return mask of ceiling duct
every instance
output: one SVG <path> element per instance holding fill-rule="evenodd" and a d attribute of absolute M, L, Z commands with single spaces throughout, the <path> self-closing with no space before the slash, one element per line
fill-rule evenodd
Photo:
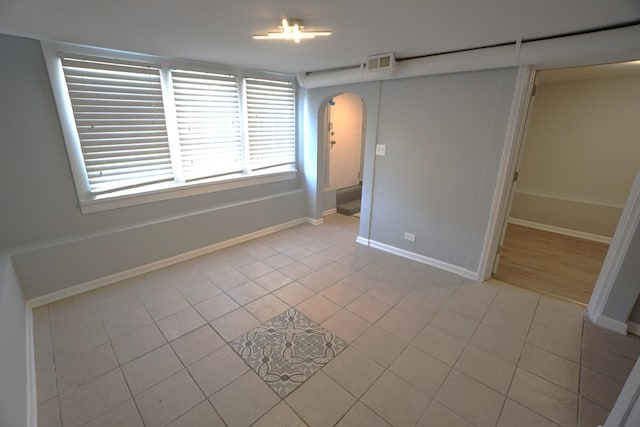
<path fill-rule="evenodd" d="M 385 54 L 374 55 L 368 57 L 364 68 L 366 72 L 370 72 L 388 75 L 392 74 L 396 67 L 397 62 L 396 62 L 394 53 L 383 53 Z"/>
<path fill-rule="evenodd" d="M 640 58 L 640 24 L 626 27 L 542 40 L 517 42 L 511 44 L 402 60 L 393 61 L 393 73 L 368 72 L 367 67 L 368 63 L 356 67 L 332 71 L 302 73 L 297 76 L 301 86 L 307 89 L 381 80 L 422 76 L 530 65 L 539 68 L 553 68 L 611 62 L 631 61 Z M 375 55 L 372 59 L 382 55 Z"/>

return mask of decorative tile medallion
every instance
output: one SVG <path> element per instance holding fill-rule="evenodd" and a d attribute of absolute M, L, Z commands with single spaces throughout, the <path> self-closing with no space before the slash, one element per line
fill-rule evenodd
<path fill-rule="evenodd" d="M 346 348 L 348 344 L 343 340 L 325 329 L 295 309 L 290 309 L 272 319 L 230 343 L 232 347 L 246 362 L 281 398 L 285 397 Z"/>

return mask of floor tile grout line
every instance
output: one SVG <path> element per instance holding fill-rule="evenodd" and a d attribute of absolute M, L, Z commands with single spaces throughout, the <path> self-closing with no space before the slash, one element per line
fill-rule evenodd
<path fill-rule="evenodd" d="M 103 317 L 98 311 L 97 307 L 94 307 L 96 313 L 100 323 L 102 327 L 105 332 L 107 339 L 107 340 L 114 355 L 116 362 L 117 367 L 112 370 L 118 369 L 122 372 L 122 365 L 115 355 L 115 351 L 113 349 L 112 337 L 106 332 L 106 326 L 105 326 Z M 160 331 L 164 338 L 166 342 L 165 345 L 170 343 L 170 342 L 159 327 L 157 323 L 158 320 L 162 320 L 160 318 L 156 320 L 152 316 L 151 318 L 153 323 Z M 125 384 L 126 383 L 129 390 L 130 395 L 134 401 L 135 403 L 135 399 L 133 399 L 133 393 L 132 393 L 126 377 L 123 374 L 123 378 L 125 378 Z M 49 315 L 49 321 L 50 337 L 53 337 L 51 321 L 50 313 Z M 145 305 L 143 301 L 141 299 L 140 304 L 147 313 L 148 314 L 148 310 Z M 182 296 L 179 289 L 175 288 L 174 283 L 173 285 L 170 280 L 169 285 L 177 291 Z M 52 349 L 52 354 L 54 358 L 54 372 L 55 370 L 55 351 L 54 353 Z M 195 309 L 194 305 L 189 301 L 187 301 L 191 307 Z M 85 381 L 84 383 L 77 385 L 73 387 L 75 388 L 87 383 Z M 150 351 L 138 357 L 142 357 L 145 355 L 149 353 L 154 350 L 150 350 Z M 172 346 L 170 346 L 174 352 L 175 355 L 175 351 Z M 163 318 L 171 316 L 172 315 L 167 315 L 169 316 L 164 316 Z M 49 308 L 47 305 L 47 309 L 49 312 Z M 94 379 L 100 376 L 99 374 L 99 376 L 92 378 Z M 186 368 L 184 364 L 181 365 Z M 188 309 L 188 307 L 184 309 L 184 310 Z M 57 381 L 57 375 L 56 377 L 56 383 Z M 56 397 L 60 395 L 58 393 Z M 136 331 L 132 331 L 131 333 L 135 332 Z M 88 349 L 87 351 L 91 350 L 92 349 Z M 131 362 L 132 361 L 128 361 L 127 363 Z M 110 370 L 106 373 L 111 372 Z M 137 406 L 136 404 L 136 409 L 138 409 Z M 60 402 L 58 402 L 59 404 L 60 406 Z M 176 339 L 179 338 L 178 336 Z M 182 361 L 179 362 L 182 363 Z M 87 381 L 88 382 L 92 380 Z M 177 313 L 172 313 L 175 314 Z M 127 335 L 129 334 L 124 334 Z M 59 410 L 60 412 L 60 407 Z"/>
<path fill-rule="evenodd" d="M 377 413 L 374 408 L 370 408 L 366 403 L 361 400 L 380 378 L 387 372 L 397 377 L 405 383 L 426 395 L 430 398 L 430 400 L 425 407 L 418 418 L 418 423 L 434 399 L 437 393 L 451 373 L 454 368 L 450 367 L 449 371 L 439 388 L 432 397 L 418 389 L 413 385 L 402 378 L 398 377 L 394 372 L 390 370 L 392 363 L 387 366 L 382 366 L 383 370 L 362 394 L 360 397 L 356 397 L 356 402 L 360 402 L 383 419 L 388 422 L 382 415 Z M 400 303 L 398 302 L 392 306 L 371 326 L 375 326 L 379 320 L 383 318 L 386 314 L 396 307 Z M 411 345 L 413 339 L 408 341 L 399 353 L 398 357 L 406 351 Z M 414 337 L 414 339 L 418 335 L 429 325 L 430 321 L 428 321 Z M 459 283 L 456 288 L 452 293 L 452 295 L 456 292 L 460 285 Z M 413 286 L 413 288 L 411 292 L 416 289 Z M 440 308 L 444 307 L 444 303 Z M 382 329 L 386 331 L 383 327 Z"/>
<path fill-rule="evenodd" d="M 207 402 L 211 406 L 215 413 L 224 424 L 226 427 L 228 424 L 222 417 L 218 410 L 213 404 L 210 400 L 210 398 L 204 391 L 187 366 L 183 364 L 184 370 L 185 370 L 193 382 L 204 397 L 204 400 L 199 402 L 193 407 L 188 410 L 171 421 L 169 423 L 173 422 L 190 411 L 204 402 Z M 222 347 L 217 350 L 214 350 L 214 353 L 219 350 L 225 347 Z M 198 362 L 193 362 L 190 366 Z M 202 358 L 201 360 L 205 357 L 209 357 L 207 355 Z M 233 382 L 238 378 L 234 378 Z"/>
<path fill-rule="evenodd" d="M 457 412 L 452 408 L 448 407 L 445 403 L 437 399 L 437 395 L 452 374 L 453 370 L 457 371 L 455 367 L 459 360 L 461 356 L 469 345 L 470 345 L 471 339 L 479 327 L 482 322 L 477 322 L 478 324 L 475 329 L 473 333 L 469 339 L 467 339 L 464 346 L 450 367 L 449 371 L 446 376 L 443 380 L 438 389 L 433 396 L 432 401 L 436 401 L 463 419 L 473 424 L 473 422 Z M 463 282 L 458 285 L 456 289 L 442 306 L 443 308 L 447 302 L 451 299 L 460 288 L 462 286 Z M 444 331 L 441 332 L 451 336 L 453 336 Z M 500 417 L 500 414 L 495 422 L 497 423 Z M 425 412 L 426 414 L 427 407 L 422 415 L 423 417 Z M 487 385 L 477 380 L 477 381 L 486 386 Z M 468 376 L 471 378 L 475 379 L 475 378 Z"/>
<path fill-rule="evenodd" d="M 580 357 L 580 361 L 578 364 L 580 368 L 579 370 L 581 378 L 583 370 L 584 364 L 583 365 L 584 356 L 584 350 L 585 346 L 584 341 L 585 332 L 584 328 L 583 328 L 581 336 Z M 447 302 L 456 295 L 461 285 L 465 283 L 463 279 L 462 283 L 458 284 L 453 292 L 450 293 L 444 302 L 439 302 L 438 305 L 438 312 L 442 311 L 442 309 L 446 307 Z M 324 287 L 318 291 L 311 290 L 313 293 L 313 295 L 321 295 L 328 289 L 333 286 L 342 279 L 338 279 L 337 281 L 333 281 L 332 283 L 325 287 Z M 171 283 L 172 287 L 184 298 L 186 299 L 189 305 L 189 307 L 192 307 L 197 312 L 199 316 L 201 316 L 195 307 L 196 304 L 193 303 L 184 296 L 180 290 L 175 287 L 175 283 Z M 342 276 L 342 278 L 348 277 L 361 270 L 367 266 L 369 266 L 373 263 L 370 260 L 368 263 L 355 270 L 349 271 L 348 272 L 345 276 Z M 274 296 L 279 299 L 275 293 L 276 292 L 280 289 L 292 283 L 297 282 L 296 280 L 292 279 L 292 281 L 282 286 L 271 291 L 270 292 L 267 288 L 266 291 L 268 292 L 265 296 L 270 294 Z M 386 314 L 397 306 L 402 299 L 402 297 L 400 300 L 395 302 L 376 322 L 371 325 L 377 325 L 377 324 Z M 502 414 L 506 401 L 507 398 L 508 400 L 508 392 L 510 391 L 515 375 L 511 377 L 511 384 L 510 382 L 509 388 L 507 392 L 507 396 L 504 402 L 503 403 L 500 414 Z M 468 318 L 477 322 L 476 328 L 474 330 L 474 335 L 477 330 L 480 324 L 484 324 L 482 322 L 487 313 L 486 311 L 482 319 L 479 321 L 469 317 Z M 247 305 L 252 303 L 255 299 L 253 300 L 248 302 L 243 305 L 239 306 L 244 309 L 250 313 L 251 315 L 255 317 L 246 307 Z M 528 336 L 532 327 L 535 322 L 534 323 L 535 315 L 534 317 L 534 318 L 530 320 L 529 324 L 529 328 L 527 332 L 527 336 Z M 518 357 L 518 361 L 516 363 L 516 368 L 520 367 L 519 366 L 521 357 L 522 357 L 523 347 L 520 349 L 520 353 Z M 578 396 L 579 402 L 578 402 L 580 405 L 581 393 L 581 380 L 580 378 L 579 384 L 579 391 Z M 465 345 L 463 349 L 463 351 L 471 345 L 470 343 L 470 339 L 467 339 Z M 430 323 L 433 318 L 430 319 L 430 320 L 425 323 L 421 330 L 424 330 Z M 449 373 L 449 375 L 454 368 L 460 357 L 460 355 L 458 355 L 458 356 L 455 363 L 454 361 L 454 367 L 450 368 Z M 107 334 L 108 339 L 112 350 L 113 352 L 113 346 L 110 335 Z M 368 292 L 371 288 L 367 288 L 369 289 L 364 293 L 360 293 L 360 295 L 369 295 Z M 407 346 L 406 345 L 402 351 L 405 351 L 407 347 L 411 344 L 412 340 L 409 340 L 409 344 Z M 464 313 L 459 313 L 454 310 L 451 310 L 454 312 L 462 316 L 465 316 Z M 261 262 L 265 259 L 264 257 L 262 258 L 255 258 L 259 261 Z M 274 271 L 280 271 L 280 269 L 278 268 L 274 268 L 270 266 L 273 270 Z M 538 301 L 536 305 L 536 310 L 540 305 L 539 298 Z M 495 301 L 495 296 L 494 299 L 489 306 L 489 307 L 493 306 L 493 305 Z M 313 272 L 318 271 L 322 268 L 324 268 L 324 266 L 317 269 L 313 270 Z M 411 289 L 412 289 L 409 293 L 416 289 L 416 288 L 415 284 Z M 346 309 L 346 306 L 343 306 L 339 305 L 341 310 L 342 309 Z M 154 323 L 157 328 L 157 321 L 154 319 L 152 319 Z M 388 367 L 384 369 L 383 374 L 386 370 L 387 371 L 391 372 Z M 527 344 L 527 342 L 526 337 L 523 343 L 523 345 Z M 221 293 L 225 293 L 229 290 L 225 291 L 221 289 L 220 288 Z M 208 279 L 211 284 L 215 285 L 211 279 Z M 119 368 L 121 366 L 118 359 L 117 363 Z M 363 334 L 360 334 L 359 336 L 355 338 L 352 342 L 358 339 L 358 337 Z M 211 328 L 211 322 L 207 322 L 207 323 Z M 102 323 L 103 328 L 106 330 L 104 323 Z M 104 321 L 100 315 L 101 322 L 105 322 Z M 370 296 L 375 298 L 377 297 L 372 294 Z M 165 341 L 170 344 L 170 343 L 165 337 Z M 186 368 L 186 366 L 182 362 L 181 360 L 182 365 Z M 52 326 L 50 321 L 49 327 L 51 328 Z M 276 251 L 281 254 L 283 252 L 281 251 Z M 337 260 L 333 260 L 332 262 L 338 262 Z M 164 333 L 160 330 L 163 336 L 164 338 Z M 175 349 L 171 346 L 173 350 L 175 354 Z M 54 361 L 54 371 L 55 369 L 55 359 Z M 304 285 L 298 282 L 301 286 L 305 286 Z M 145 307 L 145 310 L 147 310 L 145 305 L 141 304 Z M 283 302 L 289 306 L 291 306 L 285 302 Z M 51 334 L 50 333 L 51 337 L 53 336 L 52 332 Z M 536 347 L 538 347 L 533 344 L 530 344 Z M 527 369 L 523 368 L 522 369 L 529 371 Z M 237 267 L 236 267 L 235 271 L 239 268 Z M 366 329 L 368 330 L 371 326 L 370 326 Z M 365 334 L 366 330 L 362 332 Z M 330 263 L 326 265 L 330 265 L 332 263 Z M 301 301 L 297 304 L 299 304 L 303 301 Z M 357 314 L 353 313 L 353 314 L 357 316 Z M 176 337 L 177 340 L 180 337 Z M 606 377 L 607 375 L 602 374 Z M 318 251 L 316 253 L 320 252 L 322 251 Z M 580 409 L 577 410 L 580 412 Z M 308 240 L 306 241 L 310 241 L 312 240 Z M 308 266 L 312 268 L 314 267 Z M 184 309 L 186 310 L 188 307 Z M 443 333 L 447 333 L 445 332 L 443 331 Z M 546 351 L 548 350 L 542 349 Z M 600 372 L 598 371 L 596 370 L 596 372 Z M 56 377 L 56 381 L 57 383 L 57 379 Z M 257 284 L 260 286 L 262 285 Z M 148 351 L 147 353 L 144 354 L 148 354 Z M 188 332 L 189 333 L 193 331 Z M 356 400 L 359 401 L 359 399 Z M 201 270 L 196 270 L 199 271 Z M 261 277 L 263 276 L 258 276 Z M 234 288 L 229 288 L 232 289 Z M 53 349 L 52 352 L 53 354 Z M 559 356 L 562 357 L 564 356 Z M 366 395 L 366 390 L 365 393 Z M 58 395 L 59 397 L 59 392 Z M 535 310 L 534 313 L 535 314 Z"/>
<path fill-rule="evenodd" d="M 47 304 L 46 308 L 47 310 L 48 324 L 49 334 L 48 343 L 51 348 L 52 366 L 54 371 L 56 386 L 56 398 L 58 398 L 57 406 L 58 408 L 58 416 L 61 427 L 63 425 L 62 408 L 60 387 L 58 377 L 56 362 L 56 358 L 54 349 L 53 338 L 53 326 L 51 316 L 50 304 Z M 37 371 L 36 373 L 36 392 L 37 390 Z M 38 400 L 36 395 L 36 402 Z"/>
<path fill-rule="evenodd" d="M 581 399 L 582 391 L 583 369 L 584 363 L 583 365 L 584 359 L 584 340 L 586 332 L 584 326 L 584 322 L 582 329 L 580 351 L 581 349 L 580 360 L 580 364 L 578 376 L 578 403 L 577 408 L 578 412 L 577 416 L 578 422 L 579 426 L 581 421 L 582 415 L 582 397 Z"/>
<path fill-rule="evenodd" d="M 201 388 L 197 381 L 196 382 L 191 373 L 187 368 L 185 365 L 185 369 L 188 373 L 203 395 L 204 396 L 206 401 L 210 402 L 209 397 L 204 392 Z M 218 287 L 222 292 L 237 303 L 239 304 L 240 308 L 242 308 L 246 310 L 245 306 L 256 300 L 254 300 L 248 301 L 247 303 L 243 304 L 241 304 L 228 294 L 224 289 Z M 226 426 L 226 423 L 222 417 L 218 412 L 218 411 L 212 403 L 210 403 L 216 413 L 225 424 Z M 224 316 L 224 315 L 220 316 L 215 319 L 212 319 L 212 321 L 206 323 L 215 330 L 215 329 L 211 324 L 213 321 L 218 319 Z M 227 384 L 219 390 L 216 393 L 222 390 L 234 382 L 234 381 L 238 379 L 236 377 L 235 379 L 228 384 Z M 249 369 L 250 370 L 246 372 L 253 372 L 252 368 L 245 363 L 247 362 L 243 360 L 245 359 L 240 358 L 248 367 Z M 235 355 L 235 351 L 230 347 L 229 342 L 225 340 L 225 346 L 229 346 L 234 353 Z M 197 310 L 194 305 L 189 302 L 190 303 L 192 308 L 201 316 L 199 312 Z M 231 290 L 244 285 L 241 285 L 228 289 Z M 250 282 L 246 282 L 248 283 L 252 283 L 251 282 L 255 283 L 255 279 Z M 272 294 L 272 292 L 268 292 L 266 295 Z M 212 280 L 211 282 L 216 286 L 217 286 Z M 256 283 L 256 285 L 260 286 L 261 288 L 263 287 Z M 263 276 L 259 276 L 255 278 L 258 278 Z M 253 315 L 250 311 L 249 313 L 253 316 Z M 279 271 L 275 269 L 274 269 L 274 271 Z M 281 402 L 284 399 L 280 399 Z M 276 298 L 278 297 L 274 295 Z M 217 331 L 215 332 L 219 334 Z M 264 413 L 266 414 L 268 411 Z M 244 375 L 243 373 L 241 376 Z M 268 274 L 270 273 L 265 273 Z M 208 356 L 203 356 L 206 357 Z"/>
<path fill-rule="evenodd" d="M 169 347 L 182 366 L 186 371 L 186 367 L 182 362 L 175 352 L 169 341 L 162 330 L 157 323 L 158 321 L 169 317 L 180 312 L 188 309 L 189 307 L 158 319 L 159 320 L 154 319 L 142 300 L 140 298 L 140 306 L 149 316 L 153 323 L 143 326 L 143 328 L 152 324 L 158 329 L 165 342 L 164 344 L 149 351 L 121 365 L 113 348 L 113 344 L 111 336 L 108 333 L 104 324 L 104 321 L 100 315 L 99 316 L 108 339 L 108 342 L 116 359 L 117 367 L 120 371 L 123 378 L 128 389 L 130 397 L 134 404 L 138 415 L 144 424 L 144 421 L 137 401 L 128 380 L 124 373 L 123 366 L 141 358 L 165 346 L 165 345 Z M 176 372 L 160 379 L 139 392 L 138 395 L 143 393 L 176 374 L 181 371 Z M 99 415 L 95 419 L 105 414 L 104 413 Z M 169 285 L 173 288 L 173 283 Z M 134 333 L 137 331 L 133 331 L 130 333 Z M 111 408 L 108 412 L 115 408 Z M 113 339 L 119 338 L 118 336 Z M 179 293 L 179 290 L 175 290 Z"/>
<path fill-rule="evenodd" d="M 499 415 L 496 424 L 498 423 L 502 416 L 513 385 L 522 356 L 523 351 L 525 346 L 527 342 L 527 338 L 531 330 L 533 323 L 533 317 L 529 322 L 529 326 L 521 347 L 520 348 L 519 354 L 515 364 L 515 368 L 512 375 L 510 380 L 509 385 L 505 394 L 505 398 L 501 407 Z M 534 311 L 534 317 L 539 303 L 539 297 L 536 303 L 536 307 Z M 542 415 L 530 408 L 526 408 L 531 410 L 535 413 L 542 416 Z M 518 402 L 521 406 L 526 407 L 523 403 Z M 501 289 L 499 293 L 503 291 Z"/>
<path fill-rule="evenodd" d="M 511 390 L 518 369 L 521 369 L 529 373 L 534 376 L 550 383 L 571 393 L 572 394 L 576 395 L 577 401 L 578 404 L 576 406 L 579 411 L 580 394 L 569 390 L 549 380 L 534 373 L 523 367 L 520 367 L 520 361 L 524 350 L 524 346 L 528 344 L 528 341 L 525 339 L 519 355 L 518 360 L 516 364 L 516 369 L 512 377 L 501 412 L 500 417 L 501 417 L 504 410 L 504 406 L 506 406 L 506 401 L 510 399 L 509 393 Z M 559 424 L 556 421 L 552 420 L 545 415 L 538 412 L 533 408 L 528 407 L 525 403 L 517 401 L 518 400 L 511 399 L 512 400 L 519 405 L 531 411 L 539 416 L 548 420 L 555 424 Z M 530 322 L 529 330 L 527 333 L 527 337 L 534 323 L 533 318 Z M 579 412 L 576 416 L 576 423 L 580 422 L 579 421 Z M 536 311 L 540 304 L 539 299 L 536 305 Z M 540 347 L 534 345 L 535 347 L 540 348 Z"/>
<path fill-rule="evenodd" d="M 113 343 L 111 338 L 107 331 L 104 321 L 100 315 L 99 315 L 107 336 L 110 347 L 115 359 L 118 366 L 117 366 L 129 392 L 129 395 L 134 404 L 135 408 L 140 420 L 144 423 L 140 409 L 136 400 L 129 382 L 126 377 L 116 353 L 113 347 Z M 141 302 L 140 304 L 143 309 L 147 314 L 151 320 L 155 322 L 153 318 L 150 314 L 145 306 Z"/>
<path fill-rule="evenodd" d="M 107 342 L 95 346 L 71 357 L 77 357 L 84 353 L 86 353 L 108 343 L 112 353 L 116 362 L 116 367 L 93 377 L 79 384 L 77 384 L 63 393 L 64 394 L 84 386 L 94 380 L 110 373 L 116 370 L 118 370 L 123 378 L 127 387 L 129 393 L 129 397 L 133 400 L 133 395 L 122 370 L 112 345 L 110 337 L 105 326 L 104 321 L 101 316 L 95 303 L 91 297 L 90 299 L 93 306 L 97 317 L 101 326 L 104 331 Z M 85 424 L 96 419 L 120 405 L 116 405 L 101 413 L 84 423 Z M 60 412 L 60 416 L 62 419 L 62 406 L 59 398 Z M 58 383 L 57 372 L 57 366 L 56 369 L 56 380 Z M 54 354 L 54 366 L 56 365 L 55 358 L 55 351 Z M 137 405 L 135 410 L 139 413 Z M 60 391 L 59 383 L 58 385 L 58 390 Z M 60 425 L 64 426 L 63 421 Z"/>

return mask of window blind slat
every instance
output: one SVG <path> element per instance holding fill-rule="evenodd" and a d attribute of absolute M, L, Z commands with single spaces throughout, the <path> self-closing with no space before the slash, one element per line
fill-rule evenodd
<path fill-rule="evenodd" d="M 66 56 L 61 61 L 75 119 L 91 192 L 97 194 L 172 179 L 173 175 L 165 119 L 159 68 L 153 66 L 94 58 Z"/>
<path fill-rule="evenodd" d="M 104 194 L 176 179 L 171 156 L 179 153 L 184 179 L 188 181 L 233 174 L 243 174 L 247 165 L 252 171 L 295 162 L 295 95 L 293 82 L 250 78 L 245 79 L 245 104 L 241 110 L 241 101 L 236 76 L 195 71 L 172 70 L 170 86 L 166 88 L 158 65 L 69 54 L 64 54 L 61 61 L 91 194 Z M 165 119 L 164 98 L 169 92 L 173 98 L 179 151 L 169 150 L 169 136 Z"/>
<path fill-rule="evenodd" d="M 247 118 L 247 135 L 249 146 L 250 165 L 252 170 L 257 170 L 287 164 L 295 163 L 295 96 L 294 87 L 291 82 L 246 78 L 245 83 L 245 91 Z"/>
<path fill-rule="evenodd" d="M 171 74 L 183 172 L 187 181 L 240 172 L 243 170 L 243 153 L 239 99 L 237 83 L 234 76 L 200 72 L 173 70 Z"/>

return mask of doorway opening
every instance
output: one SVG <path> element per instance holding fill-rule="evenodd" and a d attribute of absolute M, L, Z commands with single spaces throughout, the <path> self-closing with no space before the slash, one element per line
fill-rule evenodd
<path fill-rule="evenodd" d="M 352 93 L 343 93 L 328 100 L 325 107 L 325 134 L 324 140 L 325 166 L 325 201 L 324 212 L 332 211 L 332 205 L 336 212 L 343 215 L 359 217 L 361 208 L 365 131 L 364 123 L 365 111 L 364 102 L 360 96 Z"/>
<path fill-rule="evenodd" d="M 535 90 L 531 99 L 506 217 L 492 273 L 494 279 L 587 305 L 590 299 L 632 185 L 640 167 L 640 145 L 636 143 L 640 126 L 633 116 L 640 106 L 640 64 L 634 62 L 540 71 L 536 74 Z"/>

